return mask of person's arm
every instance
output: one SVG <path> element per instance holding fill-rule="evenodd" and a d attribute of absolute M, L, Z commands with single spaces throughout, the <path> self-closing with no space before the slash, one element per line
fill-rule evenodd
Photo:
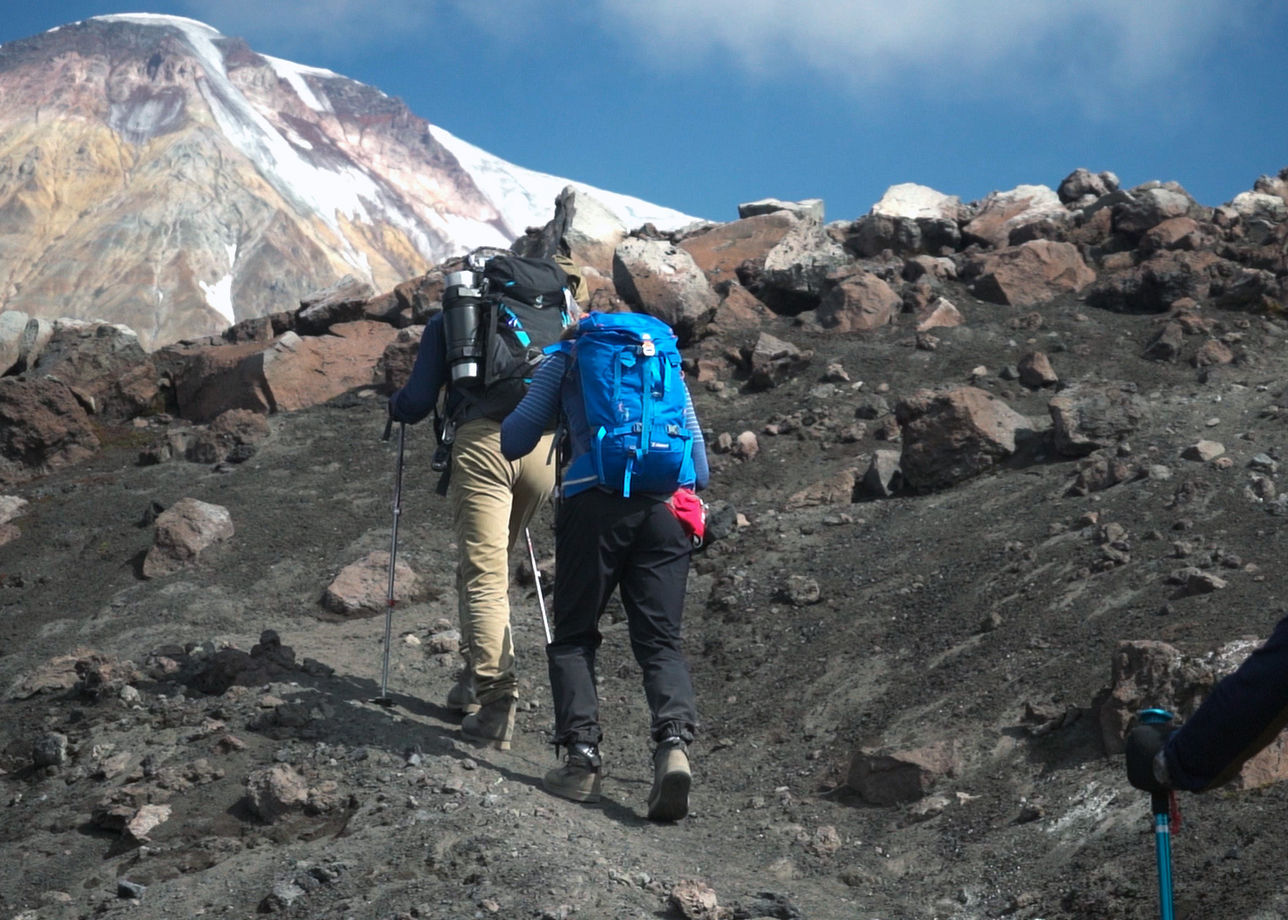
<path fill-rule="evenodd" d="M 709 467 L 704 438 L 696 414 L 691 395 L 686 384 L 685 391 L 685 408 L 684 412 L 686 427 L 692 436 L 692 456 L 695 475 L 695 492 L 704 489 L 709 483 Z"/>
<path fill-rule="evenodd" d="M 1163 749 L 1167 778 L 1172 787 L 1194 791 L 1203 791 L 1223 784 L 1233 778 L 1245 762 L 1269 744 L 1288 723 L 1288 617 L 1281 619 L 1265 643 L 1249 655 L 1237 670 L 1223 678 L 1185 724 L 1169 738 Z"/>
<path fill-rule="evenodd" d="M 444 335 L 442 314 L 438 313 L 428 322 L 423 333 L 412 372 L 406 384 L 392 395 L 389 402 L 389 414 L 396 422 L 414 423 L 422 420 L 435 408 L 439 392 L 445 383 L 446 348 Z"/>
<path fill-rule="evenodd" d="M 542 361 L 533 377 L 525 396 L 511 413 L 503 420 L 501 428 L 501 450 L 506 459 L 513 461 L 526 455 L 533 450 L 544 433 L 555 419 L 559 407 L 560 391 L 567 359 L 563 352 L 555 352 Z"/>

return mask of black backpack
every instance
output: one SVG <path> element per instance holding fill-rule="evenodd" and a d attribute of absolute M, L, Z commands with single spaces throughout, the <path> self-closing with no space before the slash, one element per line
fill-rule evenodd
<path fill-rule="evenodd" d="M 460 399 L 460 408 L 453 414 L 458 423 L 480 417 L 501 421 L 512 411 L 525 394 L 532 375 L 544 356 L 543 349 L 557 341 L 570 322 L 566 273 L 552 259 L 499 255 L 491 258 L 484 266 L 485 294 L 479 322 L 483 356 L 482 383 L 453 387 Z"/>

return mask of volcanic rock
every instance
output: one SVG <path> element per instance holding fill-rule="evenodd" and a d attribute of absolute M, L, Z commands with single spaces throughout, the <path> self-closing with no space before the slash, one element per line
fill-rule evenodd
<path fill-rule="evenodd" d="M 634 309 L 660 318 L 672 327 L 682 346 L 701 332 L 714 315 L 719 300 L 703 272 L 687 251 L 664 242 L 632 238 L 622 242 L 615 251 L 613 265 L 613 279 L 618 292 Z"/>
<path fill-rule="evenodd" d="M 32 379 L 0 377 L 0 484 L 14 484 L 79 462 L 96 453 L 100 444 L 86 411 L 71 389 L 61 382 L 50 378 Z"/>
<path fill-rule="evenodd" d="M 144 560 L 142 570 L 145 577 L 152 578 L 172 573 L 193 564 L 204 550 L 216 543 L 231 538 L 234 530 L 230 515 L 224 507 L 186 497 L 177 502 L 157 517 L 155 542 Z"/>
<path fill-rule="evenodd" d="M 1015 451 L 1017 434 L 1032 428 L 1029 420 L 992 394 L 974 387 L 958 387 L 942 392 L 922 390 L 899 401 L 895 408 L 903 442 L 901 466 L 905 482 L 914 489 L 925 491 L 947 487 L 983 472 Z"/>
<path fill-rule="evenodd" d="M 1069 243 L 1037 240 L 983 255 L 971 266 L 976 278 L 973 287 L 975 295 L 990 302 L 1020 306 L 1030 306 L 1048 301 L 1062 292 L 1078 292 L 1095 280 L 1095 272 L 1086 265 L 1076 247 Z"/>

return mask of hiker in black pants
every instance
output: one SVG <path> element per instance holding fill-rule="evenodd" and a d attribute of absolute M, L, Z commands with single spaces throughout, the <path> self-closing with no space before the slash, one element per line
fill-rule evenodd
<path fill-rule="evenodd" d="M 597 624 L 614 589 L 620 587 L 633 653 L 641 667 L 651 718 L 651 736 L 654 743 L 654 782 L 647 802 L 650 820 L 677 820 L 687 813 L 691 777 L 687 753 L 698 720 L 689 669 L 681 648 L 681 623 L 692 542 L 668 504 L 669 493 L 632 492 L 629 497 L 600 485 L 594 477 L 573 477 L 592 444 L 578 369 L 565 373 L 571 361 L 568 352 L 555 352 L 540 366 L 523 401 L 502 423 L 501 445 L 504 456 L 521 456 L 531 450 L 541 432 L 563 413 L 570 441 L 570 476 L 562 482 L 556 516 L 556 571 L 553 608 L 553 638 L 547 652 L 555 709 L 555 744 L 567 749 L 563 765 L 548 772 L 543 781 L 548 792 L 576 801 L 597 802 L 601 789 L 600 724 L 595 678 L 595 657 L 602 640 Z M 687 388 L 683 390 L 685 427 L 692 438 L 693 482 L 683 484 L 704 489 L 709 478 L 704 442 Z"/>
<path fill-rule="evenodd" d="M 1223 678 L 1180 730 L 1166 725 L 1138 725 L 1128 735 L 1126 752 L 1129 781 L 1138 788 L 1155 793 L 1172 789 L 1201 792 L 1220 786 L 1235 777 L 1245 762 L 1273 741 L 1288 721 L 1288 616 L 1280 620 L 1265 643 L 1250 654 L 1234 672 Z"/>

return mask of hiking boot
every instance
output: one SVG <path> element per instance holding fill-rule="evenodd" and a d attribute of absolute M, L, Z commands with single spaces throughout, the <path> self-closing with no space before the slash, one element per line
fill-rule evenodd
<path fill-rule="evenodd" d="M 465 714 L 478 713 L 480 706 L 475 697 L 472 674 L 467 670 L 462 670 L 456 682 L 448 692 L 446 699 L 446 708 Z"/>
<path fill-rule="evenodd" d="M 600 797 L 602 776 L 601 771 L 602 762 L 596 744 L 574 743 L 568 747 L 563 765 L 547 772 L 542 783 L 546 791 L 554 795 L 577 802 L 597 802 Z"/>
<path fill-rule="evenodd" d="M 517 700 L 511 696 L 480 705 L 477 712 L 465 715 L 461 723 L 462 736 L 473 742 L 502 750 L 510 750 L 513 733 Z"/>
<path fill-rule="evenodd" d="M 691 773 L 685 744 L 680 738 L 668 738 L 661 742 L 654 753 L 654 782 L 648 798 L 647 818 L 656 821 L 677 821 L 684 817 L 688 810 L 688 797 L 691 784 Z"/>

